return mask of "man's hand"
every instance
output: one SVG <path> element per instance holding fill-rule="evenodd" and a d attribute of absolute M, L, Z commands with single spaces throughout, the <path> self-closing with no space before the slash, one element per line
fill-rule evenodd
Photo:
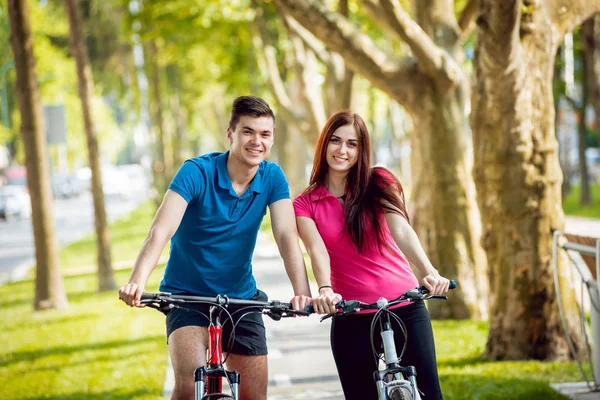
<path fill-rule="evenodd" d="M 449 290 L 450 281 L 446 278 L 443 277 L 436 272 L 429 274 L 422 279 L 422 285 L 426 287 L 429 291 L 429 294 L 434 295 L 441 295 L 445 293 Z"/>
<path fill-rule="evenodd" d="M 303 295 L 299 295 L 293 297 L 290 302 L 293 309 L 295 310 L 302 311 L 306 311 L 306 306 L 310 304 L 312 304 L 313 300 L 311 297 Z"/>
<path fill-rule="evenodd" d="M 128 305 L 132 307 L 145 307 L 145 305 L 140 303 L 142 293 L 144 292 L 144 286 L 139 286 L 135 283 L 129 283 L 122 286 L 119 290 L 119 299 L 126 303 Z"/>
<path fill-rule="evenodd" d="M 328 314 L 337 312 L 336 304 L 342 300 L 342 296 L 340 294 L 336 293 L 329 287 L 325 287 L 320 289 L 318 298 L 313 299 L 313 306 L 316 314 Z"/>

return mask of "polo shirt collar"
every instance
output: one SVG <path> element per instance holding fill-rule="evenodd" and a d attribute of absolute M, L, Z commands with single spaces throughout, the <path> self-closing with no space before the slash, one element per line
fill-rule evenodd
<path fill-rule="evenodd" d="M 229 191 L 234 194 L 236 193 L 233 190 L 231 180 L 228 174 L 227 167 L 227 160 L 230 152 L 228 151 L 218 156 L 216 161 L 218 180 L 218 185 L 222 188 Z M 249 187 L 243 195 L 239 197 L 244 197 L 251 191 L 255 193 L 260 193 L 263 191 L 262 176 L 259 166 L 255 176 L 251 182 Z"/>
<path fill-rule="evenodd" d="M 336 198 L 325 186 L 321 184 L 316 188 L 312 191 L 311 195 L 313 199 L 313 201 L 318 201 L 329 197 Z"/>

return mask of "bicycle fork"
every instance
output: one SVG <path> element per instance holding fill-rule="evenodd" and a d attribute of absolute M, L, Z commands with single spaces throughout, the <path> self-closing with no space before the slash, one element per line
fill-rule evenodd
<path fill-rule="evenodd" d="M 202 400 L 206 389 L 207 395 L 222 393 L 222 381 L 225 377 L 231 384 L 231 396 L 234 400 L 238 400 L 239 396 L 239 392 L 240 374 L 236 371 L 231 372 L 225 370 L 223 365 L 222 344 L 222 327 L 219 323 L 218 325 L 210 325 L 208 329 L 209 336 L 208 343 L 209 359 L 206 367 L 201 367 L 196 369 L 194 374 L 195 384 L 195 400 Z"/>
<path fill-rule="evenodd" d="M 402 367 L 399 363 L 394 338 L 394 332 L 391 326 L 389 315 L 383 312 L 381 324 L 381 334 L 384 352 L 385 369 L 374 373 L 374 377 L 376 384 L 379 400 L 391 400 L 388 392 L 388 388 L 392 382 L 397 386 L 405 386 L 411 385 L 409 389 L 412 394 L 412 400 L 421 400 L 417 387 L 416 378 L 416 369 L 412 366 Z M 388 383 L 383 379 L 387 376 L 393 376 L 393 381 Z M 404 399 L 403 396 L 398 398 Z"/>

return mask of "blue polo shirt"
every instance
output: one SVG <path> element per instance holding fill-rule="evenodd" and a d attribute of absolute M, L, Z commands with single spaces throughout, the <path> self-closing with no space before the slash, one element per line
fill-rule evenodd
<path fill-rule="evenodd" d="M 268 205 L 282 199 L 290 198 L 288 183 L 281 168 L 275 163 L 264 161 L 259 165 L 257 172 L 246 191 L 239 197 L 234 190 L 227 170 L 226 163 L 229 152 L 224 153 L 213 153 L 186 160 L 177 173 L 169 187 L 185 199 L 188 205 L 178 229 L 171 240 L 170 255 L 159 290 L 178 294 L 187 293 L 206 296 L 226 295 L 232 298 L 247 299 L 256 294 L 256 283 L 252 273 L 252 257 L 259 229 Z"/>

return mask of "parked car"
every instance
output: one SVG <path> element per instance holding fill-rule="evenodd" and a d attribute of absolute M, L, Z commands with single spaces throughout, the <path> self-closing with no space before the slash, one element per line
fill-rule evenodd
<path fill-rule="evenodd" d="M 51 175 L 51 183 L 53 195 L 56 198 L 68 199 L 74 197 L 78 196 L 83 190 L 83 184 L 75 177 L 65 173 L 57 172 Z"/>
<path fill-rule="evenodd" d="M 24 166 L 20 166 L 14 165 L 16 166 L 9 167 L 6 171 L 5 176 L 6 174 L 6 181 L 7 185 L 22 186 L 27 186 L 27 171 Z"/>
<path fill-rule="evenodd" d="M 31 202 L 29 194 L 24 186 L 16 185 L 7 185 L 5 186 L 0 186 L 0 218 L 7 219 L 12 217 L 21 218 L 31 218 Z"/>

